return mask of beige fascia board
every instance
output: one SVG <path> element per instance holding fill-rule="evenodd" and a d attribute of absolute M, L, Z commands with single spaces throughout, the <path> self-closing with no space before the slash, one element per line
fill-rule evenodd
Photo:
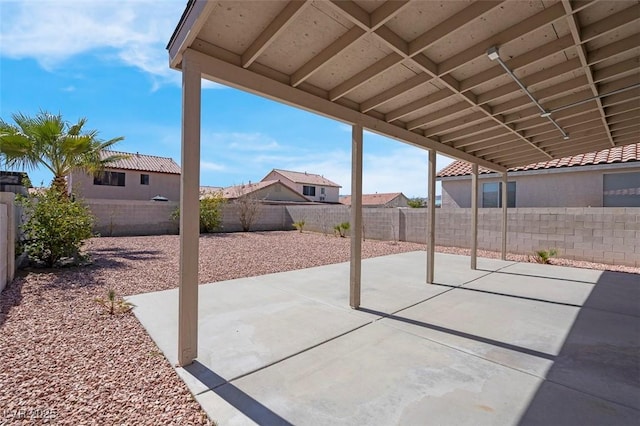
<path fill-rule="evenodd" d="M 341 105 L 303 91 L 240 67 L 194 50 L 189 49 L 194 57 L 201 65 L 203 76 L 211 80 L 312 112 L 350 124 L 360 123 L 370 131 L 422 148 L 433 149 L 446 155 L 470 162 L 475 162 L 483 167 L 497 171 L 502 172 L 504 168 L 415 133 Z"/>
<path fill-rule="evenodd" d="M 171 68 L 175 69 L 179 69 L 184 51 L 191 45 L 217 5 L 215 2 L 204 0 L 195 0 L 190 10 L 186 11 L 186 14 L 179 24 L 180 27 L 170 41 L 167 47 L 169 54 L 169 63 Z"/>

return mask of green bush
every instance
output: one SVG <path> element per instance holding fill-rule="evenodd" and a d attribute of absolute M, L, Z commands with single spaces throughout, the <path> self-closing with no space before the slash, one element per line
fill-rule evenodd
<path fill-rule="evenodd" d="M 217 193 L 213 194 L 201 194 L 199 219 L 200 223 L 200 233 L 209 233 L 219 231 L 222 227 L 222 205 L 226 202 L 221 193 Z M 178 208 L 172 213 L 171 218 L 176 221 L 179 221 L 180 215 L 180 210 Z"/>
<path fill-rule="evenodd" d="M 293 227 L 295 227 L 298 231 L 302 233 L 305 223 L 305 221 L 303 220 L 296 222 L 293 223 Z"/>
<path fill-rule="evenodd" d="M 334 230 L 336 234 L 340 237 L 344 238 L 346 235 L 346 230 L 347 232 L 350 228 L 350 223 L 348 222 L 344 222 L 334 226 Z"/>
<path fill-rule="evenodd" d="M 535 251 L 534 255 L 531 258 L 533 261 L 538 263 L 545 264 L 549 264 L 550 262 L 550 258 L 556 256 L 557 254 L 557 250 L 552 248 L 553 249 L 545 250 L 541 250 Z"/>
<path fill-rule="evenodd" d="M 24 236 L 21 244 L 31 260 L 49 267 L 62 266 L 62 261 L 71 259 L 73 264 L 80 259 L 80 249 L 84 241 L 92 237 L 92 230 L 94 219 L 87 207 L 79 201 L 71 199 L 54 189 L 48 189 L 38 194 L 19 198 L 19 203 L 23 206 L 24 222 L 21 228 Z"/>

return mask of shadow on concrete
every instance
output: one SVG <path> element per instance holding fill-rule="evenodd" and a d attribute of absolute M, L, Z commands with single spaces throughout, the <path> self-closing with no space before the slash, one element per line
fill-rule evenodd
<path fill-rule="evenodd" d="M 292 424 L 264 405 L 233 385 L 201 363 L 196 360 L 191 364 L 183 368 L 206 386 L 210 391 L 214 393 L 243 414 L 259 425 L 273 425 L 292 426 Z"/>
<path fill-rule="evenodd" d="M 368 313 L 380 316 L 384 318 L 403 322 L 421 327 L 471 340 L 510 350 L 533 356 L 550 360 L 555 360 L 555 355 L 550 354 L 496 340 L 483 337 L 437 325 L 407 318 L 393 314 L 388 314 L 383 312 L 362 307 L 357 310 Z"/>
<path fill-rule="evenodd" d="M 636 424 L 640 418 L 640 275 L 605 271 L 601 276 L 577 316 L 557 357 L 520 420 L 520 425 L 555 424 Z"/>

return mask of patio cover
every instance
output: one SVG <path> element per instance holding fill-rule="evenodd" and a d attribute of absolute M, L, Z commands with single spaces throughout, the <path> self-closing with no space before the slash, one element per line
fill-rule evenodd
<path fill-rule="evenodd" d="M 181 292 L 184 320 L 181 363 L 188 363 L 195 355 L 194 343 L 196 315 L 188 301 L 197 301 L 197 286 L 186 284 L 197 280 L 197 237 L 197 196 L 200 143 L 200 78 L 204 78 L 304 109 L 353 125 L 353 179 L 352 184 L 354 224 L 353 252 L 359 257 L 358 228 L 361 188 L 362 128 L 429 150 L 430 188 L 435 174 L 435 151 L 505 174 L 507 168 L 638 142 L 640 129 L 640 2 L 636 1 L 428 1 L 414 0 L 392 1 L 216 1 L 190 0 L 168 46 L 171 67 L 183 71 L 183 167 L 181 243 Z M 496 47 L 499 60 L 491 60 L 487 52 Z M 511 70 L 531 96 L 508 74 Z M 352 273 L 359 276 L 359 262 Z"/>

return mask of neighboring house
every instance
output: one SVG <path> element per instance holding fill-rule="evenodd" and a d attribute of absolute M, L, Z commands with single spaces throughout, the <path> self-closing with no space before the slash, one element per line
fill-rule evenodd
<path fill-rule="evenodd" d="M 362 206 L 367 208 L 374 207 L 408 207 L 408 198 L 403 193 L 400 192 L 396 193 L 386 193 L 364 194 L 362 196 Z M 345 196 L 340 198 L 340 203 L 351 206 L 351 196 Z"/>
<path fill-rule="evenodd" d="M 243 196 L 249 196 L 261 202 L 277 202 L 281 203 L 286 202 L 310 202 L 310 199 L 302 195 L 278 180 L 265 180 L 258 182 L 238 185 L 222 189 L 222 196 L 227 199 L 234 200 Z"/>
<path fill-rule="evenodd" d="M 13 192 L 11 193 L 26 195 L 28 192 L 28 188 L 30 185 L 30 181 L 27 173 L 23 172 L 0 171 L 0 192 Z"/>
<path fill-rule="evenodd" d="M 640 207 L 640 143 L 625 146 L 522 166 L 508 170 L 508 207 Z M 471 207 L 471 164 L 465 162 L 457 161 L 442 169 L 437 175 L 437 180 L 442 181 L 442 207 Z M 479 168 L 479 207 L 501 207 L 501 175 Z"/>
<path fill-rule="evenodd" d="M 304 172 L 299 172 L 276 169 L 274 169 L 261 180 L 266 181 L 279 180 L 286 185 L 312 201 L 332 203 L 339 203 L 339 189 L 342 187 L 336 183 L 329 180 L 320 175 Z"/>
<path fill-rule="evenodd" d="M 171 158 L 111 151 L 105 151 L 101 154 L 105 157 L 112 155 L 126 155 L 130 157 L 116 161 L 94 176 L 81 171 L 74 171 L 69 177 L 70 188 L 84 198 L 89 199 L 147 200 L 160 196 L 172 201 L 180 201 L 180 166 Z"/>

